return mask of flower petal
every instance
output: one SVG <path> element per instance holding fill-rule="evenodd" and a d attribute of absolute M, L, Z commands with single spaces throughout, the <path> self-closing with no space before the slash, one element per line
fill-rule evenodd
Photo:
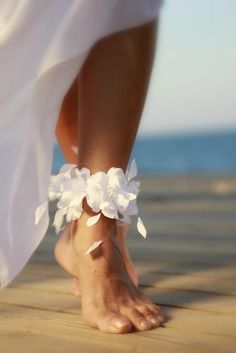
<path fill-rule="evenodd" d="M 117 209 L 115 208 L 108 208 L 110 207 L 102 209 L 102 213 L 107 217 L 112 219 L 114 218 L 118 218 Z"/>
<path fill-rule="evenodd" d="M 138 217 L 137 226 L 137 228 L 140 234 L 145 238 L 146 238 L 147 232 L 145 227 L 140 217 Z"/>
<path fill-rule="evenodd" d="M 118 205 L 121 207 L 122 207 L 125 211 L 128 206 L 129 204 L 129 199 L 127 199 L 124 195 L 120 194 L 119 194 L 117 198 Z"/>
<path fill-rule="evenodd" d="M 51 226 L 54 226 L 55 230 L 56 233 L 58 234 L 62 228 L 63 221 L 64 215 L 64 211 L 62 210 L 58 210 L 55 215 L 53 225 Z"/>
<path fill-rule="evenodd" d="M 87 250 L 84 255 L 87 255 L 97 248 L 102 242 L 102 240 L 101 240 L 94 242 Z"/>
<path fill-rule="evenodd" d="M 48 207 L 48 200 L 36 208 L 35 213 L 35 225 L 37 225 L 42 217 L 43 215 L 46 211 Z"/>
<path fill-rule="evenodd" d="M 135 200 L 137 197 L 137 195 L 133 193 L 129 193 L 128 195 L 128 199 L 131 200 Z"/>
<path fill-rule="evenodd" d="M 88 218 L 87 222 L 87 226 L 91 226 L 95 224 L 99 219 L 101 215 L 101 213 L 100 213 L 96 215 L 89 218 Z"/>
<path fill-rule="evenodd" d="M 128 181 L 129 181 L 137 175 L 137 167 L 135 159 L 133 159 L 130 165 L 129 171 L 128 174 Z"/>
<path fill-rule="evenodd" d="M 66 163 L 60 168 L 59 173 L 57 176 L 63 173 L 68 173 L 74 168 L 78 166 L 75 164 Z"/>

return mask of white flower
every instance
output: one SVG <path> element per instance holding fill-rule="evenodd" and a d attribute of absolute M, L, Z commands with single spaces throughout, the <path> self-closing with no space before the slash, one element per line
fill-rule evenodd
<path fill-rule="evenodd" d="M 129 181 L 127 177 L 124 173 L 122 169 L 116 168 L 112 168 L 107 172 L 110 177 L 111 184 L 113 187 L 113 199 L 117 207 L 119 213 L 126 222 L 130 223 L 129 215 L 134 215 L 138 213 L 136 202 L 137 196 L 139 192 L 139 183 L 135 181 L 131 180 Z"/>
<path fill-rule="evenodd" d="M 65 164 L 60 170 L 59 174 L 51 177 L 51 181 L 49 189 L 49 198 L 52 200 L 58 198 L 59 202 L 57 203 L 58 211 L 56 212 L 53 225 L 55 226 L 57 232 L 61 231 L 61 227 L 63 222 L 64 216 L 66 216 L 66 221 L 69 222 L 76 219 L 80 218 L 83 210 L 82 203 L 84 198 L 86 194 L 85 188 L 86 188 L 87 179 L 89 178 L 90 173 L 87 168 L 83 168 L 80 170 L 75 166 L 77 165 Z"/>
<path fill-rule="evenodd" d="M 59 174 L 55 176 L 51 176 L 49 190 L 49 200 L 59 199 L 57 204 L 58 210 L 55 215 L 53 226 L 54 225 L 57 233 L 60 231 L 65 217 L 67 222 L 80 218 L 83 211 L 83 201 L 86 196 L 87 203 L 96 214 L 87 220 L 87 225 L 91 226 L 97 222 L 102 214 L 107 217 L 118 220 L 119 224 L 130 224 L 132 215 L 138 215 L 137 198 L 139 192 L 140 183 L 133 180 L 137 173 L 137 167 L 134 159 L 126 173 L 120 168 L 113 167 L 109 169 L 107 173 L 99 171 L 91 175 L 89 169 L 85 168 L 79 169 L 73 164 L 65 164 L 60 170 Z M 140 218 L 138 216 L 137 228 L 141 235 L 146 238 L 146 230 Z M 41 207 L 37 213 L 36 219 L 40 218 Z"/>
<path fill-rule="evenodd" d="M 73 169 L 76 169 L 76 164 L 71 164 L 67 163 L 65 164 L 60 168 L 59 173 L 60 174 L 70 174 Z"/>
<path fill-rule="evenodd" d="M 103 213 L 106 217 L 113 218 L 120 220 L 127 223 L 130 223 L 130 215 L 133 215 L 137 213 L 136 199 L 139 191 L 139 183 L 128 179 L 121 168 L 111 167 L 107 173 L 102 172 L 98 172 L 90 176 L 87 181 L 86 196 L 88 204 L 94 212 L 99 212 Z"/>
<path fill-rule="evenodd" d="M 86 194 L 85 189 L 86 185 L 86 181 L 79 175 L 77 177 L 69 180 L 65 182 L 61 185 L 61 195 L 59 201 L 57 205 L 59 209 L 63 209 L 66 213 L 66 216 L 67 222 L 74 220 L 79 218 L 83 210 L 82 205 L 83 198 L 84 198 Z"/>
<path fill-rule="evenodd" d="M 101 210 L 101 206 L 107 199 L 107 188 L 108 180 L 107 176 L 105 172 L 97 172 L 97 173 L 90 175 L 90 176 L 87 181 L 86 192 L 86 197 L 88 205 L 91 207 L 94 212 L 98 212 Z"/>
<path fill-rule="evenodd" d="M 65 182 L 71 179 L 71 171 L 77 166 L 74 164 L 64 164 L 60 169 L 58 174 L 56 175 L 51 175 L 50 178 L 49 188 L 48 190 L 49 200 L 53 201 L 54 200 L 60 197 L 61 191 L 61 185 Z"/>
<path fill-rule="evenodd" d="M 56 175 L 51 175 L 50 179 L 49 190 L 48 189 L 49 200 L 53 201 L 59 197 L 61 193 L 61 185 L 68 180 L 70 180 L 70 176 L 66 174 L 60 174 Z"/>

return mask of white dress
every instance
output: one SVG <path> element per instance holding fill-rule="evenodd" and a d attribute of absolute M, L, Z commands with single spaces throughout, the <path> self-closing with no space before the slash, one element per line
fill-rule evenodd
<path fill-rule="evenodd" d="M 0 181 L 0 280 L 1 288 L 7 286 L 22 269 L 43 238 L 47 230 L 49 222 L 48 209 L 43 215 L 38 224 L 35 224 L 35 209 L 47 199 L 49 179 L 51 171 L 56 122 L 64 96 L 78 73 L 92 46 L 97 40 L 110 34 L 127 28 L 140 25 L 152 20 L 157 16 L 161 4 L 161 0 L 0 0 L 0 166 L 1 170 Z"/>

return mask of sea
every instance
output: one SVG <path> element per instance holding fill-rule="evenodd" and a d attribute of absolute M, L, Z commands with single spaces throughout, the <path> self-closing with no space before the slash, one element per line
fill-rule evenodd
<path fill-rule="evenodd" d="M 236 131 L 226 131 L 222 132 L 218 132 L 170 135 L 171 136 L 154 136 L 138 137 L 134 145 L 130 160 L 135 159 L 137 163 L 138 172 L 144 175 L 176 175 L 180 174 L 191 175 L 201 174 L 216 175 L 232 175 L 236 174 Z M 53 160 L 52 173 L 57 173 L 60 167 L 65 161 L 59 147 L 55 142 L 54 149 L 54 156 Z"/>

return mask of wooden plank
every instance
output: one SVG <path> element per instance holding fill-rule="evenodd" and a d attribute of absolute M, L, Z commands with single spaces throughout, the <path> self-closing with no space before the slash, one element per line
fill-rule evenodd
<path fill-rule="evenodd" d="M 140 283 L 143 285 L 147 285 L 152 286 L 157 288 L 168 289 L 175 289 L 185 291 L 193 291 L 207 293 L 223 294 L 225 295 L 236 296 L 236 283 L 235 279 L 225 279 L 222 281 L 216 280 L 213 272 L 211 276 L 201 276 L 201 273 L 193 275 L 191 274 L 177 274 L 177 275 L 162 273 L 154 272 L 145 273 L 140 276 Z"/>
<path fill-rule="evenodd" d="M 94 353 L 96 348 L 96 352 L 101 353 L 110 353 L 110 348 L 106 347 L 96 347 L 94 343 L 92 346 L 89 342 L 82 342 L 78 340 L 75 342 L 69 339 L 65 339 L 57 335 L 53 336 L 48 334 L 47 332 L 43 333 L 28 327 L 25 327 L 23 322 L 21 327 L 5 327 L 0 326 L 0 349 L 1 353 L 21 353 L 23 350 L 27 352 L 42 353 L 63 353 L 67 352 L 74 353 L 83 352 L 90 353 Z"/>
<path fill-rule="evenodd" d="M 168 214 L 172 213 L 180 215 L 190 215 L 196 213 L 202 215 L 206 213 L 209 215 L 216 214 L 222 217 L 226 215 L 233 216 L 233 212 L 235 212 L 236 205 L 234 200 L 221 200 L 217 201 L 209 199 L 205 200 L 197 199 L 193 198 L 187 200 L 179 198 L 178 200 L 174 199 L 162 199 L 150 200 L 146 199 L 146 200 L 141 199 L 139 202 L 140 209 L 141 207 L 146 214 L 150 210 L 154 210 L 158 212 L 158 214 L 164 214 L 164 213 Z"/>
<path fill-rule="evenodd" d="M 230 336 L 235 337 L 236 317 L 235 315 L 220 313 L 211 312 L 198 310 L 194 310 L 182 308 L 174 307 L 165 307 L 165 311 L 167 312 L 168 316 L 168 320 L 165 324 L 166 328 L 167 327 L 192 331 L 196 333 L 200 332 L 210 334 Z M 5 315 L 7 314 L 12 315 L 10 313 L 15 310 L 16 311 L 22 310 L 23 311 L 26 305 L 15 304 L 10 302 L 9 304 L 0 304 L 0 312 L 2 313 L 5 307 Z M 66 313 L 81 316 L 80 306 L 77 300 L 75 304 L 79 308 L 72 310 L 65 306 L 60 308 Z M 57 311 L 57 308 L 47 305 L 46 307 L 41 305 L 40 300 L 36 306 L 29 309 L 34 309 L 38 310 L 38 307 L 42 310 L 53 312 Z M 31 295 L 35 295 L 35 293 L 31 292 Z M 38 297 L 41 296 L 39 292 Z"/>
<path fill-rule="evenodd" d="M 134 248 L 134 252 L 139 251 L 147 252 L 149 254 L 154 252 L 157 254 L 161 253 L 164 250 L 171 255 L 174 251 L 176 255 L 180 255 L 184 254 L 189 255 L 189 253 L 194 253 L 198 255 L 209 255 L 207 256 L 213 258 L 218 255 L 221 259 L 228 257 L 226 256 L 235 255 L 236 245 L 235 240 L 229 241 L 230 240 L 224 241 L 223 239 L 214 241 L 206 239 L 196 239 L 189 241 L 182 241 L 182 239 L 178 240 L 178 236 L 162 236 L 157 239 L 155 239 L 159 236 L 155 236 L 150 235 L 148 239 L 138 239 L 132 244 L 132 248 Z M 236 261 L 234 256 L 232 258 Z M 165 254 L 168 255 L 168 253 Z"/>
<path fill-rule="evenodd" d="M 110 353 L 110 347 L 105 346 L 101 346 L 89 343 L 89 339 L 87 342 L 84 340 L 77 340 L 76 343 L 73 339 L 63 338 L 62 336 L 50 334 L 43 330 L 34 329 L 29 325 L 24 325 L 25 321 L 21 318 L 22 326 L 13 324 L 13 328 L 9 325 L 6 327 L 0 325 L 0 351 L 3 353 L 21 353 L 23 350 L 27 352 L 42 353 L 63 353 L 67 352 L 74 353 L 83 352 L 90 353 L 94 353 L 95 351 L 99 353 Z M 30 321 L 30 316 L 26 319 Z M 34 324 L 34 321 L 31 323 Z"/>
<path fill-rule="evenodd" d="M 209 293 L 171 289 L 148 287 L 142 290 L 156 303 L 162 305 L 174 306 L 199 310 L 236 315 L 235 297 L 219 295 L 213 293 Z M 77 313 L 80 306 L 80 302 L 78 298 L 69 293 L 65 293 L 54 291 L 37 290 L 39 289 L 32 290 L 32 288 L 28 289 L 22 286 L 23 287 L 17 288 L 13 287 L 3 290 L 0 296 L 0 303 L 17 305 L 44 309 L 49 310 L 55 310 L 63 312 L 68 312 Z M 54 281 L 56 282 L 55 287 L 59 287 L 69 288 L 69 279 L 59 279 Z"/>
<path fill-rule="evenodd" d="M 12 288 L 8 288 L 3 290 L 0 294 L 0 303 L 3 304 L 10 304 L 10 305 L 41 309 L 44 310 L 64 312 L 71 312 L 77 314 L 81 307 L 80 300 L 76 297 L 69 293 L 65 293 L 53 291 L 35 290 L 23 288 Z M 61 279 L 60 283 L 63 287 L 67 287 L 67 279 Z M 57 280 L 54 281 L 57 282 Z"/>
<path fill-rule="evenodd" d="M 114 335 L 98 332 L 98 330 L 87 327 L 82 321 L 81 317 L 72 315 L 58 313 L 56 312 L 52 313 L 24 308 L 25 309 L 18 309 L 16 312 L 12 310 L 12 314 L 11 318 L 7 317 L 2 317 L 0 324 L 0 331 L 3 326 L 5 328 L 9 326 L 19 332 L 26 331 L 36 335 L 46 335 L 64 340 L 74 344 L 77 348 L 83 346 L 83 343 L 87 343 L 90 342 L 91 347 L 93 346 L 94 351 L 102 351 L 105 347 L 105 351 L 109 350 L 114 352 L 127 351 L 144 352 L 157 352 L 160 350 L 168 349 L 174 352 L 178 352 L 175 348 L 176 344 L 171 342 L 160 340 L 160 342 L 153 340 L 153 336 L 150 337 L 151 332 L 149 332 L 149 336 L 144 333 L 129 335 Z M 187 352 L 187 348 L 183 346 L 183 352 Z M 61 341 L 60 344 L 64 345 Z"/>
<path fill-rule="evenodd" d="M 211 312 L 219 313 L 223 313 L 227 314 L 236 315 L 235 297 L 232 297 L 210 293 L 199 292 L 189 291 L 170 289 L 160 288 L 155 288 L 151 287 L 149 288 L 145 288 L 144 292 L 149 296 L 152 301 L 158 304 L 163 305 L 180 307 Z"/>
<path fill-rule="evenodd" d="M 55 293 L 55 294 L 60 293 L 71 296 L 72 294 L 72 282 L 71 277 L 67 276 L 66 276 L 59 278 L 48 278 L 46 279 L 42 277 L 40 279 L 39 277 L 37 281 L 31 281 L 31 277 L 27 276 L 27 280 L 20 281 L 16 282 L 16 281 L 8 288 L 11 289 L 20 289 L 30 291 L 48 292 Z M 1 293 L 0 295 L 0 302 L 1 300 Z"/>
<path fill-rule="evenodd" d="M 214 266 L 206 268 L 204 264 L 198 262 L 194 263 L 177 262 L 164 259 L 156 263 L 150 262 L 146 259 L 134 264 L 140 276 L 144 275 L 147 273 L 151 272 L 170 275 L 183 275 L 185 274 L 193 276 L 200 276 L 203 278 L 209 278 L 213 276 L 219 280 L 230 279 L 235 279 L 236 275 L 236 266 L 233 264 L 228 264 L 224 266 Z M 30 262 L 24 269 L 16 278 L 12 283 L 38 282 L 48 277 L 51 278 L 63 278 L 68 277 L 66 273 L 59 265 L 55 264 L 48 263 L 42 262 Z"/>
<path fill-rule="evenodd" d="M 200 263 L 224 265 L 236 263 L 235 256 L 236 246 L 236 242 L 234 239 L 225 241 L 223 238 L 218 240 L 213 238 L 210 240 L 196 237 L 187 240 L 186 237 L 181 241 L 175 233 L 170 234 L 161 234 L 158 229 L 155 234 L 149 233 L 147 239 L 143 239 L 138 234 L 130 235 L 128 242 L 131 253 L 135 259 L 139 260 L 144 258 L 145 255 L 148 260 L 157 262 L 168 259 L 167 260 L 173 261 L 173 259 L 179 262 L 183 261 Z M 33 260 L 39 262 L 39 261 L 52 262 L 53 246 L 47 243 L 43 243 L 44 248 L 39 248 L 38 252 L 35 253 Z"/>
<path fill-rule="evenodd" d="M 210 176 L 205 175 L 189 176 L 184 175 L 176 176 L 178 175 L 172 176 L 167 175 L 163 176 L 146 176 L 140 177 L 142 190 L 144 193 L 151 192 L 156 190 L 160 193 L 173 195 L 173 193 L 193 193 L 197 194 L 202 193 L 209 193 L 224 196 L 235 194 L 236 188 L 236 180 L 235 176 Z"/>
<path fill-rule="evenodd" d="M 75 315 L 64 314 L 56 312 L 55 313 L 25 308 L 8 308 L 7 315 L 1 314 L 0 331 L 4 330 L 7 335 L 6 326 L 18 333 L 25 332 L 34 336 L 38 335 L 39 343 L 43 336 L 53 337 L 59 339 L 59 344 L 63 346 L 65 341 L 78 347 L 83 347 L 84 343 L 90 343 L 90 352 L 93 346 L 98 352 L 105 348 L 105 353 L 108 348 L 114 352 L 128 352 L 132 351 L 139 352 L 185 352 L 189 353 L 202 351 L 207 352 L 233 352 L 236 341 L 234 337 L 219 335 L 219 336 L 186 330 L 177 329 L 169 327 L 168 328 L 160 328 L 146 332 L 133 333 L 132 335 L 114 335 L 98 332 L 98 330 L 89 328 L 82 321 L 80 316 L 75 319 Z M 110 347 L 106 347 L 108 342 Z"/>
<path fill-rule="evenodd" d="M 195 245 L 191 247 L 186 245 L 182 247 L 175 242 L 163 243 L 158 246 L 149 247 L 145 241 L 141 239 L 143 245 L 141 247 L 137 244 L 130 248 L 131 255 L 135 262 L 144 261 L 146 258 L 146 262 L 155 262 L 158 267 L 158 262 L 167 261 L 171 263 L 181 263 L 190 265 L 194 263 L 201 265 L 207 269 L 214 267 L 221 267 L 229 265 L 235 265 L 235 250 L 232 246 L 228 253 L 224 251 L 214 251 L 214 249 L 208 251 L 208 248 L 202 246 L 202 252 L 201 248 L 196 246 L 195 250 Z M 209 250 L 211 247 L 209 245 Z"/>
<path fill-rule="evenodd" d="M 193 262 L 189 263 L 185 261 L 181 262 L 176 262 L 169 259 L 163 260 L 157 263 L 149 262 L 144 260 L 143 262 L 140 261 L 136 266 L 137 269 L 140 276 L 144 275 L 143 274 L 152 272 L 157 273 L 171 275 L 191 275 L 192 277 L 199 276 L 203 278 L 209 278 L 209 279 L 213 276 L 219 281 L 223 281 L 226 279 L 234 280 L 236 277 L 236 265 L 230 264 L 219 266 L 213 264 L 212 266 L 206 267 L 206 264 L 197 262 Z"/>
<path fill-rule="evenodd" d="M 236 296 L 236 282 L 234 277 L 227 278 L 219 276 L 217 277 L 214 270 L 189 272 L 165 272 L 167 271 L 160 272 L 155 270 L 155 266 L 147 266 L 142 268 L 140 265 L 139 272 L 140 285 L 151 286 L 158 288 L 164 288 L 198 292 L 198 291 L 217 294 L 223 294 L 232 296 Z M 12 283 L 11 287 L 17 288 L 39 290 L 43 290 L 67 293 L 71 292 L 71 285 L 70 276 L 68 276 L 55 267 L 53 273 L 51 269 L 51 274 L 47 274 L 47 266 L 31 266 L 31 271 L 25 271 Z M 41 267 L 41 271 L 37 270 Z M 65 281 L 61 281 L 64 279 L 68 279 Z M 42 267 L 45 267 L 43 272 Z"/>
<path fill-rule="evenodd" d="M 195 334 L 202 333 L 214 335 L 235 337 L 236 317 L 235 315 L 221 313 L 219 314 L 217 313 L 204 311 L 187 309 L 181 308 L 165 307 L 165 311 L 167 312 L 169 316 L 168 320 L 165 324 L 165 327 L 170 328 L 168 327 L 179 329 L 181 329 L 189 334 L 193 331 Z"/>

